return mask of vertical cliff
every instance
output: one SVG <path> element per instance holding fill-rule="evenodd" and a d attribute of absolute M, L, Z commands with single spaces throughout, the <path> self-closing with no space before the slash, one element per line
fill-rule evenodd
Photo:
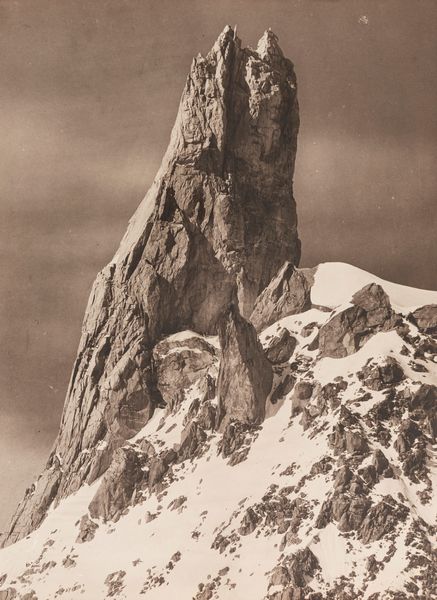
<path fill-rule="evenodd" d="M 292 63 L 284 57 L 275 35 L 269 30 L 262 37 L 256 50 L 244 48 L 233 30 L 227 26 L 205 58 L 200 55 L 194 59 L 185 85 L 171 139 L 160 169 L 149 191 L 133 217 L 114 259 L 100 272 L 93 286 L 84 319 L 82 335 L 67 394 L 59 434 L 46 468 L 36 485 L 29 489 L 13 520 L 11 531 L 15 540 L 39 525 L 52 503 L 78 489 L 84 482 L 91 483 L 109 467 L 114 451 L 147 423 L 156 408 L 165 404 L 157 385 L 152 349 L 163 335 L 189 329 L 204 334 L 215 334 L 219 317 L 236 296 L 241 316 L 249 318 L 256 299 L 285 261 L 295 265 L 299 263 L 300 247 L 292 185 L 299 120 L 295 76 Z"/>
<path fill-rule="evenodd" d="M 297 269 L 299 253 L 292 185 L 298 122 L 295 79 L 291 63 L 284 58 L 271 31 L 263 36 L 256 51 L 243 48 L 231 28 L 226 28 L 208 55 L 193 61 L 169 146 L 156 180 L 136 213 L 113 261 L 99 274 L 91 293 L 58 438 L 44 473 L 28 491 L 13 520 L 8 541 L 32 534 L 0 551 L 0 600 L 100 600 L 110 598 L 165 600 L 169 598 L 287 600 L 386 600 L 437 597 L 433 546 L 436 518 L 437 294 L 393 284 L 350 265 L 325 263 L 310 269 Z"/>

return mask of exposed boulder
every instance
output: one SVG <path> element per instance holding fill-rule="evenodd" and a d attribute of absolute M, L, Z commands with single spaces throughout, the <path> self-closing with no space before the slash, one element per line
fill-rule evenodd
<path fill-rule="evenodd" d="M 125 586 L 124 579 L 126 575 L 126 571 L 120 570 L 109 574 L 106 578 L 104 583 L 108 588 L 107 593 L 107 597 L 113 597 L 117 596 L 121 593 Z"/>
<path fill-rule="evenodd" d="M 302 327 L 302 328 L 300 332 L 300 335 L 305 338 L 311 336 L 314 332 L 319 327 L 317 322 L 311 322 Z"/>
<path fill-rule="evenodd" d="M 254 511 L 250 506 L 246 511 L 241 523 L 239 530 L 240 535 L 246 536 L 252 533 L 256 528 L 262 519 L 260 515 Z"/>
<path fill-rule="evenodd" d="M 303 600 L 306 598 L 313 598 L 312 590 L 308 584 L 320 568 L 318 559 L 310 549 L 307 547 L 285 558 L 282 564 L 277 565 L 273 570 L 270 577 L 269 588 L 282 588 L 282 590 L 269 593 L 268 597 L 277 600 Z"/>
<path fill-rule="evenodd" d="M 273 570 L 270 579 L 270 586 L 286 586 L 290 581 L 290 576 L 288 570 L 285 566 L 281 565 L 277 565 Z"/>
<path fill-rule="evenodd" d="M 382 364 L 375 364 L 371 362 L 363 368 L 361 372 L 358 373 L 358 375 L 365 385 L 367 387 L 373 390 L 378 391 L 398 383 L 404 378 L 404 373 L 398 361 L 392 357 L 388 357 Z"/>
<path fill-rule="evenodd" d="M 434 359 L 435 356 L 437 356 L 437 336 L 432 337 L 428 334 L 426 337 L 414 338 L 413 345 L 414 343 L 414 353 L 413 355 L 415 360 L 421 360 Z M 410 356 L 410 351 L 405 347 L 407 350 L 407 356 Z M 401 350 L 401 354 L 403 353 Z"/>
<path fill-rule="evenodd" d="M 336 473 L 334 484 L 334 493 L 323 504 L 316 520 L 315 527 L 322 528 L 326 527 L 328 523 L 336 521 L 338 529 L 343 532 L 358 531 L 365 519 L 372 502 L 365 494 L 365 490 L 362 484 L 363 478 L 361 473 L 357 478 L 346 463 Z"/>
<path fill-rule="evenodd" d="M 391 304 L 388 296 L 382 287 L 375 283 L 370 283 L 355 293 L 352 298 L 352 303 L 369 313 L 369 318 L 373 320 L 377 323 L 381 322 L 391 312 Z"/>
<path fill-rule="evenodd" d="M 403 472 L 409 479 L 415 483 L 419 483 L 421 481 L 429 481 L 429 471 L 428 464 L 429 460 L 425 445 L 423 443 L 419 443 L 418 445 L 403 456 Z M 427 495 L 425 490 L 422 494 Z"/>
<path fill-rule="evenodd" d="M 371 282 L 353 296 L 351 306 L 336 314 L 319 329 L 319 342 L 320 356 L 325 357 L 340 358 L 352 354 L 361 348 L 370 337 L 380 331 L 387 331 L 396 327 L 402 320 L 392 309 L 389 298 L 381 286 Z"/>
<path fill-rule="evenodd" d="M 302 412 L 302 416 L 300 422 L 300 423 L 305 431 L 314 424 L 314 421 L 319 414 L 319 411 L 317 407 L 313 405 L 303 406 Z"/>
<path fill-rule="evenodd" d="M 239 421 L 229 421 L 225 426 L 222 437 L 219 444 L 220 451 L 225 458 L 231 456 L 231 460 L 233 464 L 238 464 L 240 456 L 242 460 L 245 457 L 245 453 L 241 454 L 239 452 L 245 445 L 246 447 L 252 436 L 257 430 L 257 426 L 243 423 Z"/>
<path fill-rule="evenodd" d="M 388 460 L 385 455 L 380 449 L 376 449 L 373 453 L 373 465 L 375 468 L 378 475 L 382 474 L 389 469 L 390 465 Z"/>
<path fill-rule="evenodd" d="M 361 455 L 367 453 L 368 449 L 368 443 L 363 430 L 356 416 L 351 413 L 346 407 L 342 406 L 341 408 L 338 422 L 334 425 L 332 433 L 328 435 L 329 444 L 333 449 L 335 454 L 339 454 L 344 451 L 353 454 Z"/>
<path fill-rule="evenodd" d="M 357 496 L 351 498 L 348 502 L 346 508 L 338 520 L 338 529 L 345 532 L 350 531 L 358 530 L 364 520 L 371 503 L 368 498 L 361 496 Z"/>
<path fill-rule="evenodd" d="M 303 380 L 296 383 L 293 389 L 292 398 L 292 407 L 291 411 L 293 416 L 297 415 L 303 410 L 310 400 L 313 393 L 314 387 L 312 383 Z"/>
<path fill-rule="evenodd" d="M 373 506 L 368 510 L 367 514 L 362 523 L 359 531 L 359 535 L 362 541 L 366 544 L 379 539 L 388 533 L 392 532 L 398 524 L 404 521 L 408 515 L 408 509 L 404 506 L 394 500 L 392 496 L 387 495 L 377 504 Z"/>
<path fill-rule="evenodd" d="M 79 525 L 79 533 L 76 539 L 76 543 L 84 543 L 90 541 L 94 538 L 96 531 L 98 528 L 98 524 L 91 520 L 88 515 L 84 515 L 81 519 Z"/>
<path fill-rule="evenodd" d="M 189 458 L 192 458 L 198 454 L 201 450 L 202 446 L 206 440 L 207 436 L 203 430 L 196 421 L 193 421 L 187 425 L 182 432 L 181 441 L 177 451 L 178 456 L 178 460 L 185 460 Z"/>
<path fill-rule="evenodd" d="M 171 510 L 178 510 L 185 505 L 187 501 L 187 497 L 182 495 L 176 498 L 171 502 L 170 503 L 168 507 Z"/>
<path fill-rule="evenodd" d="M 177 460 L 178 456 L 175 450 L 171 449 L 169 450 L 165 450 L 151 460 L 149 464 L 148 485 L 150 490 L 155 489 L 160 483 L 169 470 L 170 466 Z"/>
<path fill-rule="evenodd" d="M 351 481 L 353 477 L 353 473 L 347 464 L 341 466 L 338 470 L 335 475 L 334 484 L 334 489 L 348 489 L 348 485 Z"/>
<path fill-rule="evenodd" d="M 219 335 L 222 352 L 217 385 L 218 401 L 218 422 L 223 430 L 231 420 L 239 421 L 246 424 L 259 424 L 264 420 L 266 398 L 270 392 L 273 379 L 272 368 L 264 353 L 253 325 L 242 317 L 235 305 L 231 305 L 230 309 L 224 314 L 219 326 Z"/>
<path fill-rule="evenodd" d="M 437 408 L 437 386 L 433 385 L 426 384 L 422 384 L 414 394 L 411 400 L 411 408 L 415 410 L 420 409 L 427 413 L 433 411 Z"/>
<path fill-rule="evenodd" d="M 437 334 L 437 304 L 430 305 L 426 305 L 417 309 L 409 315 L 411 320 L 418 328 L 422 333 L 433 334 Z"/>
<path fill-rule="evenodd" d="M 434 443 L 437 438 L 437 387 L 434 385 L 422 384 L 412 397 L 410 402 L 410 406 L 416 417 L 422 421 L 424 425 L 424 429 L 427 430 Z"/>
<path fill-rule="evenodd" d="M 422 436 L 422 432 L 418 426 L 413 420 L 408 418 L 409 419 L 404 419 L 401 423 L 398 436 L 394 443 L 394 447 L 398 452 L 401 455 L 405 454 L 413 445 L 416 439 L 420 438 Z"/>
<path fill-rule="evenodd" d="M 347 389 L 348 385 L 346 381 L 340 378 L 338 381 L 330 382 L 324 385 L 320 390 L 317 397 L 317 406 L 322 414 L 326 414 L 336 409 L 341 404 L 340 394 Z"/>
<path fill-rule="evenodd" d="M 266 350 L 266 355 L 269 361 L 273 364 L 280 364 L 289 360 L 293 354 L 296 347 L 297 341 L 295 337 L 291 335 L 287 329 L 283 328 L 269 341 L 269 344 Z"/>
<path fill-rule="evenodd" d="M 382 478 L 394 478 L 394 473 L 393 468 L 389 465 L 381 472 L 383 473 L 378 472 L 377 467 L 381 468 L 383 466 L 380 464 L 375 466 L 375 456 L 374 454 L 373 461 L 374 464 L 368 465 L 360 469 L 358 473 L 369 489 Z"/>
<path fill-rule="evenodd" d="M 171 405 L 182 389 L 187 388 L 199 379 L 206 376 L 208 371 L 212 367 L 218 356 L 218 350 L 201 337 L 192 332 L 184 332 L 166 338 L 157 344 L 153 350 L 153 356 L 158 389 L 167 405 Z"/>
<path fill-rule="evenodd" d="M 303 312 L 311 308 L 311 302 L 310 293 L 314 278 L 314 273 L 315 269 L 296 269 L 293 263 L 286 262 L 269 284 L 262 292 L 257 299 L 250 319 L 257 331 L 261 331 L 273 323 L 284 317 Z"/>
<path fill-rule="evenodd" d="M 299 588 L 304 588 L 307 584 L 314 576 L 316 572 L 320 567 L 317 557 L 314 554 L 307 546 L 306 548 L 297 551 L 292 557 L 288 569 L 290 575 L 290 579 L 293 585 Z"/>
<path fill-rule="evenodd" d="M 136 452 L 132 448 L 126 447 L 118 449 L 114 454 L 112 462 L 110 467 L 103 477 L 98 489 L 89 506 L 89 512 L 92 518 L 101 518 L 105 521 L 112 520 L 116 521 L 131 503 L 132 498 L 135 490 L 144 477 L 141 467 L 139 458 Z"/>
<path fill-rule="evenodd" d="M 278 400 L 285 397 L 293 388 L 295 384 L 296 380 L 294 376 L 287 372 L 283 379 L 281 379 L 273 391 L 270 396 L 270 402 L 275 405 L 278 401 Z"/>
<path fill-rule="evenodd" d="M 191 423 L 195 419 L 198 424 L 204 431 L 214 430 L 217 418 L 217 409 L 216 405 L 212 403 L 208 397 L 208 394 L 204 394 L 202 402 L 200 398 L 195 398 L 192 402 L 184 417 L 183 424 L 185 426 Z"/>

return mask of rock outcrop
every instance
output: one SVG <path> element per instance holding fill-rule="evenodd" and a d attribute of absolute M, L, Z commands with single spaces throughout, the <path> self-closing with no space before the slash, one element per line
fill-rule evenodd
<path fill-rule="evenodd" d="M 184 332 L 167 338 L 157 344 L 153 350 L 153 358 L 156 376 L 157 387 L 166 405 L 171 407 L 174 402 L 176 402 L 181 390 L 189 386 L 200 378 L 205 377 L 208 371 L 218 359 L 219 351 L 202 337 L 191 332 Z"/>
<path fill-rule="evenodd" d="M 268 348 L 266 350 L 266 355 L 269 361 L 273 364 L 280 364 L 289 360 L 294 352 L 297 342 L 296 338 L 292 336 L 287 329 L 283 328 L 269 342 Z"/>
<path fill-rule="evenodd" d="M 0 598 L 22 600 L 126 597 L 234 599 L 256 596 L 265 600 L 436 598 L 432 541 L 435 530 L 432 445 L 437 435 L 436 343 L 433 317 L 437 294 L 395 286 L 349 265 L 322 264 L 314 269 L 297 269 L 298 244 L 291 186 L 297 127 L 295 77 L 272 32 L 265 33 L 256 51 L 242 48 L 234 32 L 227 27 L 208 56 L 194 60 L 163 167 L 134 219 L 112 263 L 99 275 L 92 292 L 57 443 L 39 480 L 29 489 L 13 520 L 11 537 L 14 541 L 38 526 L 26 539 L 0 551 Z"/>
<path fill-rule="evenodd" d="M 135 437 L 113 451 L 109 467 L 93 486 L 82 485 L 76 496 L 63 500 L 28 538 L 1 551 L 0 597 L 66 599 L 151 596 L 160 600 L 181 596 L 201 599 L 246 597 L 252 581 L 256 593 L 267 600 L 389 598 L 435 598 L 432 538 L 435 531 L 432 447 L 437 432 L 436 419 L 435 355 L 432 334 L 420 333 L 406 316 L 394 316 L 396 331 L 382 337 L 379 348 L 371 342 L 348 360 L 326 360 L 309 346 L 330 317 L 318 307 L 275 322 L 258 337 L 253 324 L 240 314 L 237 296 L 219 319 L 218 336 L 202 335 L 192 330 L 161 336 L 151 350 L 151 375 L 161 407 Z M 30 490 L 44 515 L 46 489 L 52 498 L 65 472 L 61 457 L 54 456 L 42 484 Z M 384 315 L 391 321 L 393 314 L 383 300 L 357 294 L 362 310 L 383 328 Z M 119 370 L 123 375 L 111 379 L 110 389 L 130 385 L 131 366 Z M 316 297 L 328 306 L 336 306 L 329 288 L 325 297 L 315 274 Z M 88 451 L 103 458 L 106 451 L 104 441 Z M 335 311 L 347 310 L 350 293 L 348 289 Z M 415 360 L 424 366 L 419 372 L 411 368 Z M 131 391 L 140 382 L 133 378 Z"/>
<path fill-rule="evenodd" d="M 266 327 L 284 317 L 291 315 L 300 313 L 311 308 L 311 298 L 310 294 L 313 281 L 314 269 L 297 269 L 294 264 L 290 262 L 286 262 L 269 284 L 262 292 L 256 300 L 250 319 L 259 332 Z"/>
<path fill-rule="evenodd" d="M 264 418 L 266 399 L 271 390 L 273 377 L 271 364 L 266 357 L 253 326 L 240 315 L 236 306 L 231 304 L 230 310 L 224 315 L 219 327 L 219 335 L 222 352 L 217 386 L 218 400 L 218 423 L 223 430 L 230 420 L 252 425 L 261 423 Z"/>
<path fill-rule="evenodd" d="M 285 261 L 297 266 L 300 254 L 295 203 L 292 187 L 299 121 L 295 74 L 292 63 L 284 57 L 274 34 L 267 30 L 255 50 L 244 48 L 233 30 L 227 26 L 206 57 L 197 56 L 193 61 L 182 96 L 170 143 L 154 182 L 132 219 L 114 259 L 99 274 L 93 286 L 86 311 L 80 343 L 68 390 L 59 434 L 50 459 L 51 464 L 57 455 L 63 466 L 45 492 L 26 496 L 11 526 L 13 538 L 24 536 L 40 523 L 49 505 L 99 477 L 108 468 L 114 451 L 147 423 L 156 408 L 165 404 L 166 390 L 158 383 L 152 349 L 162 336 L 188 329 L 205 334 L 215 334 L 219 317 L 236 293 L 241 314 L 249 318 L 257 297 Z M 38 486 L 40 490 L 52 476 L 44 472 Z M 262 410 L 256 410 L 256 419 L 261 418 Z"/>
<path fill-rule="evenodd" d="M 130 503 L 133 494 L 138 484 L 144 476 L 136 452 L 128 448 L 119 448 L 115 453 L 110 467 L 103 477 L 99 487 L 89 506 L 90 517 L 101 518 L 105 520 L 117 520 Z"/>
<path fill-rule="evenodd" d="M 299 381 L 295 386 L 293 390 L 292 399 L 292 415 L 294 416 L 300 413 L 305 408 L 309 401 L 313 393 L 313 389 L 314 387 L 312 383 L 305 381 Z"/>
<path fill-rule="evenodd" d="M 76 543 L 85 543 L 90 541 L 94 538 L 96 531 L 98 528 L 98 524 L 91 520 L 88 515 L 84 515 L 81 519 L 79 523 L 79 531 L 78 535 L 76 539 Z"/>
<path fill-rule="evenodd" d="M 24 498 L 18 506 L 16 511 L 12 518 L 9 536 L 6 541 L 13 539 L 13 542 L 22 537 L 17 534 L 13 536 L 14 532 L 20 529 L 22 523 L 25 523 L 28 530 L 30 531 L 38 527 L 45 517 L 48 510 L 58 491 L 60 483 L 62 477 L 62 473 L 58 457 L 52 455 L 47 463 L 46 468 L 38 479 L 37 485 L 33 484 L 26 490 Z"/>
<path fill-rule="evenodd" d="M 383 364 L 377 364 L 375 365 L 370 362 L 369 364 L 364 366 L 362 370 L 359 374 L 360 379 L 362 379 L 365 386 L 373 390 L 378 391 L 400 382 L 405 377 L 402 369 L 398 362 L 392 357 L 388 357 Z"/>
<path fill-rule="evenodd" d="M 326 323 L 322 326 L 319 332 L 319 345 L 320 355 L 324 357 L 341 358 L 356 352 L 371 336 L 380 331 L 387 331 L 396 327 L 400 319 L 392 309 L 389 298 L 381 286 L 372 282 L 353 295 L 351 306 L 336 314 Z"/>
<path fill-rule="evenodd" d="M 410 316 L 411 320 L 418 328 L 421 332 L 431 334 L 437 334 L 437 307 L 436 303 L 431 305 L 426 305 L 415 310 Z"/>

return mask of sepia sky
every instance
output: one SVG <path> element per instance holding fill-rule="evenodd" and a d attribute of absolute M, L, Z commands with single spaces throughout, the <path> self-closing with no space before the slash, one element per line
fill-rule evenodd
<path fill-rule="evenodd" d="M 226 23 L 238 25 L 238 33 L 245 44 L 254 46 L 266 27 L 273 28 L 286 55 L 294 61 L 298 78 L 301 119 L 295 189 L 303 251 L 302 266 L 311 266 L 322 261 L 346 261 L 373 272 L 384 278 L 417 287 L 436 288 L 437 86 L 435 29 L 437 14 L 435 0 L 125 0 L 0 0 L 0 420 L 0 531 L 26 487 L 43 466 L 57 431 L 62 405 L 79 338 L 81 322 L 90 286 L 98 270 L 111 258 L 133 212 L 153 178 L 167 143 L 192 56 L 207 52 Z"/>

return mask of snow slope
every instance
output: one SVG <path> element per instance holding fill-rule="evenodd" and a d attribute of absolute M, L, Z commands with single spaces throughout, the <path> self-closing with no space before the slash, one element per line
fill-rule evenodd
<path fill-rule="evenodd" d="M 284 328 L 297 340 L 296 349 L 288 361 L 274 367 L 275 406 L 261 427 L 249 429 L 238 449 L 229 456 L 223 456 L 222 433 L 210 429 L 199 451 L 171 467 L 156 490 L 142 486 L 117 522 L 92 519 L 97 526 L 93 539 L 79 541 L 80 521 L 103 478 L 80 489 L 50 512 L 42 525 L 27 538 L 0 551 L 0 599 L 50 600 L 55 599 L 101 600 L 105 598 L 162 600 L 255 599 L 288 600 L 291 587 L 299 588 L 302 598 L 379 598 L 433 598 L 431 546 L 434 542 L 436 511 L 435 451 L 424 411 L 416 406 L 419 389 L 437 382 L 436 351 L 418 355 L 420 347 L 431 339 L 405 320 L 408 335 L 401 336 L 397 330 L 375 333 L 359 351 L 342 359 L 320 358 L 317 349 L 309 349 L 319 330 L 331 317 L 329 312 L 315 309 L 283 318 L 261 333 L 260 340 L 266 349 Z M 377 282 L 386 290 L 395 306 L 409 308 L 437 301 L 437 294 L 385 282 L 349 265 L 337 263 L 318 266 L 312 291 L 312 303 L 333 308 L 346 304 L 354 293 L 369 282 Z M 171 409 L 157 409 L 151 421 L 126 445 L 140 454 L 145 440 L 161 452 L 177 447 L 192 416 L 192 404 L 201 396 L 202 379 L 183 390 L 183 400 Z M 403 370 L 402 379 L 373 390 L 364 374 L 367 367 L 383 367 L 390 356 Z M 294 411 L 298 385 L 304 381 L 312 388 L 303 410 Z M 359 520 L 349 507 L 361 504 L 374 511 L 370 524 Z M 384 454 L 390 466 L 375 475 L 376 452 Z M 181 343 L 199 334 L 184 331 L 168 338 Z M 311 569 L 301 556 L 308 548 L 317 566 Z M 411 418 L 420 431 L 407 440 Z M 399 438 L 411 445 L 401 452 Z M 211 366 L 211 377 L 217 377 L 217 364 Z M 298 585 L 296 571 L 305 579 Z M 209 343 L 217 346 L 217 339 L 206 338 Z M 346 498 L 342 514 L 337 513 Z"/>
<path fill-rule="evenodd" d="M 346 263 L 332 262 L 330 263 L 322 263 L 317 267 L 314 284 L 311 291 L 311 297 L 313 304 L 336 308 L 349 300 L 354 293 L 370 283 L 376 283 L 382 286 L 389 296 L 393 306 L 410 310 L 423 305 L 437 303 L 437 292 L 414 288 L 386 281 L 366 271 Z"/>

